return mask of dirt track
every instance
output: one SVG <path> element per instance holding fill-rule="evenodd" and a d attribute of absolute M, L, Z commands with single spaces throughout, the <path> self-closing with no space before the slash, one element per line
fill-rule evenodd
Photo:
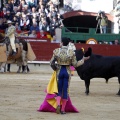
<path fill-rule="evenodd" d="M 104 79 L 94 79 L 91 81 L 90 92 L 91 92 L 89 96 L 86 96 L 84 93 L 85 88 L 84 85 L 84 81 L 81 81 L 79 77 L 78 77 L 76 72 L 71 81 L 70 88 L 70 95 L 72 102 L 76 108 L 81 112 L 79 113 L 68 113 L 65 115 L 59 115 L 55 113 L 43 112 L 37 112 L 37 110 L 42 102 L 43 102 L 45 95 L 44 91 L 51 76 L 52 72 L 52 70 L 49 65 L 43 65 L 39 66 L 29 65 L 31 70 L 29 74 L 18 74 L 16 73 L 17 69 L 16 65 L 12 65 L 11 72 L 12 73 L 7 73 L 1 74 L 0 72 L 0 120 L 119 120 L 120 118 L 120 97 L 116 96 L 117 91 L 118 93 L 118 87 L 119 89 L 117 78 L 114 78 L 110 79 L 108 84 L 106 84 Z"/>

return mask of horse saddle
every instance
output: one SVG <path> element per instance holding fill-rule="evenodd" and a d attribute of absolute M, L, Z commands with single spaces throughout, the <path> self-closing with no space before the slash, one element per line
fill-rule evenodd
<path fill-rule="evenodd" d="M 21 57 L 22 51 L 22 46 L 20 44 L 16 43 L 15 44 L 17 53 L 15 53 L 17 54 L 13 56 L 12 53 L 13 52 L 11 46 L 12 45 L 8 46 L 9 55 L 7 59 L 8 60 L 16 59 Z"/>

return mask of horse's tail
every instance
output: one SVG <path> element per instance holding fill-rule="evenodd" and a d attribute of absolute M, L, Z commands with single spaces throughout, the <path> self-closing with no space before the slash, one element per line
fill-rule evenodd
<path fill-rule="evenodd" d="M 26 41 L 22 39 L 20 39 L 20 44 L 21 42 L 23 46 L 23 50 L 28 51 L 28 46 Z"/>
<path fill-rule="evenodd" d="M 32 48 L 30 43 L 28 42 L 27 44 L 28 48 L 27 55 L 27 59 L 30 61 L 32 61 L 36 59 L 36 56 Z"/>

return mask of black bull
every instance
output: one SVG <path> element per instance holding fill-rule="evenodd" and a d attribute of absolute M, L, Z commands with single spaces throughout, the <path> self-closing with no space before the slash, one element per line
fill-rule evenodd
<path fill-rule="evenodd" d="M 92 49 L 90 48 L 89 47 L 87 52 L 90 51 L 91 53 L 90 58 L 87 60 L 85 62 L 82 66 L 79 66 L 76 70 L 81 79 L 85 81 L 86 92 L 85 90 L 85 92 L 88 96 L 89 92 L 90 80 L 93 78 L 105 78 L 106 82 L 108 82 L 108 79 L 114 77 L 118 77 L 119 86 L 119 90 L 117 94 L 118 95 L 120 95 L 120 57 L 116 56 L 104 56 L 93 54 L 92 53 Z M 81 50 L 76 50 L 75 52 L 77 60 L 80 60 L 83 55 L 82 56 Z"/>

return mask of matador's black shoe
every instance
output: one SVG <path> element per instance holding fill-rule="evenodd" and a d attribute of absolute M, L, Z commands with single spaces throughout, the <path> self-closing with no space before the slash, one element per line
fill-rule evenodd
<path fill-rule="evenodd" d="M 65 111 L 61 111 L 61 114 L 66 114 L 66 112 Z"/>

